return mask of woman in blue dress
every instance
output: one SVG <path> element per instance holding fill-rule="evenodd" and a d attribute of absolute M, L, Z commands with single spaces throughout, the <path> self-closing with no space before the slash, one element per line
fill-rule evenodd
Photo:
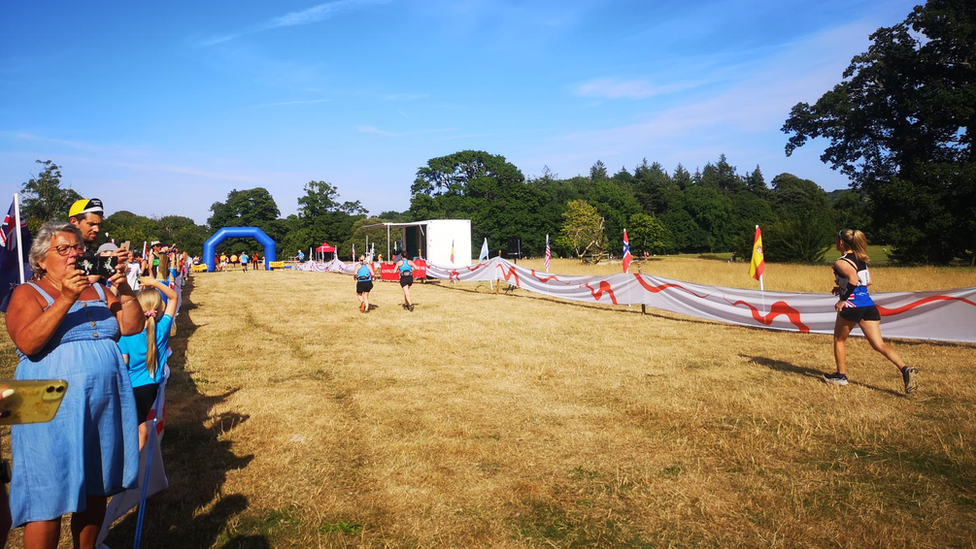
<path fill-rule="evenodd" d="M 30 251 L 30 262 L 35 274 L 34 281 L 15 288 L 7 313 L 7 330 L 20 356 L 15 379 L 65 379 L 69 385 L 58 413 L 50 423 L 12 426 L 12 472 L 10 504 L 14 526 L 24 525 L 24 547 L 58 547 L 62 514 L 72 513 L 71 529 L 76 547 L 93 548 L 103 520 L 108 497 L 136 485 L 138 473 L 138 420 L 129 377 L 116 341 L 120 335 L 131 335 L 142 331 L 144 315 L 121 270 L 108 280 L 118 291 L 118 297 L 99 284 L 92 284 L 74 264 L 85 250 L 79 231 L 69 223 L 48 223 L 39 230 Z"/>

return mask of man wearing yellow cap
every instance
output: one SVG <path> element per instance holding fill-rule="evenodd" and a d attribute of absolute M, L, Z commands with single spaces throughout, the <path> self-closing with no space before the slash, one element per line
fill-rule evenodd
<path fill-rule="evenodd" d="M 83 240 L 88 248 L 92 249 L 96 240 L 103 220 L 104 210 L 101 200 L 94 198 L 79 200 L 72 204 L 69 211 L 69 222 L 78 227 L 82 235 Z"/>

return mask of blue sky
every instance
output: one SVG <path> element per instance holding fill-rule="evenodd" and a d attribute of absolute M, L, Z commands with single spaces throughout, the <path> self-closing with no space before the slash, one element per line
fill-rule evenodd
<path fill-rule="evenodd" d="M 692 171 L 724 153 L 741 174 L 759 165 L 768 181 L 783 171 L 814 180 L 827 190 L 846 187 L 847 179 L 818 161 L 824 143 L 812 142 L 786 159 L 781 128 L 792 104 L 814 100 L 839 81 L 852 56 L 866 50 L 871 31 L 902 21 L 915 4 L 899 0 L 753 1 L 697 1 L 336 0 L 331 2 L 44 2 L 0 1 L 0 184 L 11 194 L 37 170 L 35 159 L 50 159 L 62 166 L 63 182 L 87 197 L 103 198 L 109 213 L 123 209 L 146 215 L 184 215 L 205 223 L 210 205 L 235 188 L 267 187 L 284 215 L 294 213 L 305 182 L 322 179 L 337 186 L 343 200 L 360 200 L 371 213 L 407 209 L 414 173 L 431 158 L 471 148 L 503 155 L 531 178 L 547 167 L 561 178 L 585 173 L 600 159 L 614 172 L 624 165 L 630 170 L 645 157 L 672 171 L 679 162 Z"/>

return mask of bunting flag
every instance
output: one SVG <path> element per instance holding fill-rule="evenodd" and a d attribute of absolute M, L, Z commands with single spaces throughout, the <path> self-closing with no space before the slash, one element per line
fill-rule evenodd
<path fill-rule="evenodd" d="M 488 259 L 489 254 L 489 250 L 487 240 L 485 237 L 479 256 L 478 261 L 480 263 Z"/>
<path fill-rule="evenodd" d="M 551 252 L 549 240 L 549 236 L 547 233 L 546 238 L 545 256 L 544 265 L 547 273 L 549 272 L 551 261 Z"/>
<path fill-rule="evenodd" d="M 762 241 L 762 236 L 760 227 L 757 224 L 754 239 L 750 268 L 750 274 L 754 279 L 759 280 L 761 279 L 764 269 L 764 257 Z"/>
<path fill-rule="evenodd" d="M 632 258 L 630 250 L 629 241 L 626 229 L 624 229 L 623 236 L 623 253 L 622 257 L 623 271 L 624 273 L 628 273 L 630 264 Z"/>

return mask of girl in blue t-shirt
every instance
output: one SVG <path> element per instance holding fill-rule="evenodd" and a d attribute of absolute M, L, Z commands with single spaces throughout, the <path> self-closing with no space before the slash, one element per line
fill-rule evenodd
<path fill-rule="evenodd" d="M 147 419 L 158 392 L 158 384 L 163 380 L 170 333 L 178 302 L 176 292 L 167 285 L 153 277 L 143 277 L 139 279 L 140 289 L 136 296 L 146 317 L 144 330 L 140 333 L 120 338 L 119 346 L 128 368 L 131 384 L 134 393 L 139 421 L 139 449 L 143 447 L 148 437 Z M 168 299 L 164 304 L 163 295 Z"/>

